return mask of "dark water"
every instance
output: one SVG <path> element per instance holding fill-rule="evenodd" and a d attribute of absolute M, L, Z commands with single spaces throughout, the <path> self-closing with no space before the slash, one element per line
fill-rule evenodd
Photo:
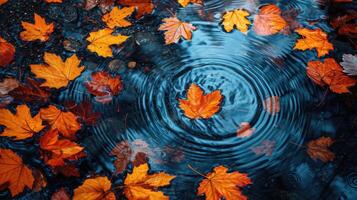
<path fill-rule="evenodd" d="M 357 123 L 356 94 L 337 95 L 315 85 L 306 75 L 306 62 L 317 59 L 315 51 L 292 51 L 298 35 L 294 34 L 285 35 L 259 36 L 252 31 L 245 35 L 237 31 L 225 33 L 219 23 L 224 11 L 244 7 L 254 14 L 259 6 L 270 3 L 276 4 L 283 10 L 296 9 L 299 14 L 296 20 L 305 27 L 321 28 L 330 34 L 336 49 L 331 55 L 340 58 L 343 53 L 356 53 L 345 39 L 338 37 L 325 19 L 336 11 L 314 0 L 273 1 L 205 0 L 205 7 L 195 6 L 180 8 L 174 0 L 159 1 L 154 14 L 136 22 L 134 26 L 118 32 L 131 36 L 124 47 L 116 48 L 114 58 L 108 59 L 99 58 L 85 50 L 84 39 L 94 26 L 84 20 L 90 18 L 100 22 L 100 12 L 96 9 L 87 13 L 80 8 L 66 6 L 80 1 L 69 1 L 65 4 L 48 6 L 38 1 L 14 1 L 1 8 L 1 35 L 8 35 L 9 40 L 19 46 L 17 66 L 10 70 L 1 69 L 1 76 L 14 75 L 23 80 L 28 73 L 27 65 L 40 61 L 44 50 L 69 55 L 61 43 L 64 37 L 79 41 L 78 54 L 82 57 L 87 70 L 64 90 L 60 92 L 59 98 L 52 100 L 58 103 L 68 100 L 80 102 L 86 98 L 91 98 L 95 110 L 102 112 L 101 120 L 95 126 L 86 128 L 83 132 L 82 141 L 88 153 L 88 161 L 81 164 L 81 169 L 110 176 L 114 170 L 113 158 L 108 154 L 116 144 L 124 139 L 132 142 L 140 149 L 145 149 L 149 154 L 151 170 L 164 171 L 177 176 L 169 187 L 163 190 L 173 199 L 198 199 L 195 194 L 201 178 L 186 166 L 191 165 L 201 172 L 207 173 L 215 166 L 222 165 L 248 174 L 254 183 L 243 190 L 249 199 L 259 200 L 266 199 L 332 199 L 357 199 L 356 137 Z M 207 92 L 219 89 L 224 97 L 221 110 L 210 119 L 191 120 L 184 116 L 178 105 L 178 98 L 186 98 L 185 92 L 191 83 L 196 83 Z M 107 104 L 96 103 L 83 86 L 92 72 L 100 70 L 120 74 L 124 83 L 124 91 Z M 16 35 L 21 30 L 18 22 L 32 17 L 33 10 L 60 24 L 50 42 L 45 44 L 36 43 L 25 46 Z M 178 18 L 193 24 L 198 28 L 193 35 L 192 41 L 183 41 L 177 45 L 165 46 L 162 37 L 162 32 L 156 31 L 161 19 L 170 15 L 168 9 L 177 13 Z M 306 142 L 327 135 L 337 140 L 332 149 L 337 158 L 332 162 L 324 163 L 312 160 L 306 153 Z M 65 185 L 78 186 L 83 180 L 70 180 L 56 181 L 53 176 L 53 184 L 39 194 L 29 193 L 18 199 L 46 199 L 52 188 Z M 263 101 L 270 96 L 280 96 L 280 112 L 273 116 L 264 110 Z M 256 130 L 251 138 L 236 138 L 236 131 L 241 122 L 249 122 Z M 110 67 L 110 61 L 118 58 L 123 63 L 134 60 L 140 65 L 134 69 L 128 69 L 122 64 L 117 67 Z M 253 149 L 268 143 L 273 146 L 271 155 L 255 154 Z M 24 152 L 25 144 L 14 144 L 2 138 L 4 146 L 11 146 Z M 348 4 L 353 9 L 357 8 L 355 4 Z M 313 26 L 308 21 L 317 21 Z M 119 175 L 117 182 L 123 181 Z"/>

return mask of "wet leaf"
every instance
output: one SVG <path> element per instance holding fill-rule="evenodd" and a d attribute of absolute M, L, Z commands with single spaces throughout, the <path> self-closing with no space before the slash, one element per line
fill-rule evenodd
<path fill-rule="evenodd" d="M 166 200 L 170 198 L 162 192 L 157 190 L 157 188 L 170 185 L 171 180 L 176 177 L 163 172 L 152 174 L 148 174 L 149 168 L 148 163 L 141 165 L 137 167 L 134 167 L 132 173 L 128 174 L 125 179 L 124 184 L 125 185 L 124 192 L 125 195 L 128 200 L 147 199 Z"/>
<path fill-rule="evenodd" d="M 240 138 L 244 138 L 252 136 L 252 135 L 255 131 L 255 128 L 252 128 L 249 122 L 242 122 L 240 125 L 239 129 L 237 131 L 237 137 Z"/>
<path fill-rule="evenodd" d="M 26 102 L 39 103 L 45 103 L 49 101 L 49 96 L 50 98 L 51 92 L 47 89 L 49 88 L 42 88 L 40 87 L 40 83 L 30 78 L 28 78 L 26 84 L 22 84 L 18 87 L 9 93 L 11 96 L 18 100 Z"/>
<path fill-rule="evenodd" d="M 56 191 L 56 192 L 52 194 L 51 199 L 52 200 L 70 200 L 70 196 L 66 190 L 65 188 L 60 188 L 60 189 Z"/>
<path fill-rule="evenodd" d="M 16 109 L 16 114 L 11 113 L 9 110 L 5 109 L 0 109 L 0 125 L 6 126 L 4 130 L 1 134 L 1 136 L 12 137 L 16 140 L 21 140 L 29 138 L 43 129 L 42 121 L 39 114 L 38 114 L 33 117 L 31 116 L 30 109 L 28 106 L 24 105 L 19 105 Z"/>
<path fill-rule="evenodd" d="M 334 18 L 330 21 L 330 23 L 334 29 L 338 30 L 338 34 L 341 35 L 353 38 L 356 38 L 357 30 L 357 25 L 354 20 L 357 19 L 357 12 L 355 11 L 349 11 L 349 13 L 345 14 L 345 15 Z"/>
<path fill-rule="evenodd" d="M 6 183 L 8 183 L 8 187 L 11 193 L 12 198 L 13 197 L 22 192 L 27 187 L 31 189 L 32 189 L 33 185 L 34 179 L 31 169 L 26 166 L 23 162 L 21 158 L 16 153 L 11 150 L 7 149 L 0 149 L 0 185 L 2 185 Z"/>
<path fill-rule="evenodd" d="M 54 30 L 54 25 L 53 23 L 47 24 L 44 18 L 35 13 L 34 16 L 34 24 L 29 23 L 27 22 L 23 22 L 22 20 L 22 26 L 24 29 L 25 30 L 20 33 L 20 38 L 25 41 L 32 41 L 39 40 L 42 42 L 47 41 Z"/>
<path fill-rule="evenodd" d="M 315 83 L 321 86 L 329 86 L 330 90 L 336 93 L 348 93 L 350 92 L 348 88 L 353 86 L 356 84 L 357 80 L 349 77 L 345 74 L 344 74 L 340 65 L 332 58 L 327 58 L 323 61 L 325 62 L 317 61 L 312 61 L 308 62 L 307 71 L 307 76 Z"/>
<path fill-rule="evenodd" d="M 225 30 L 225 31 L 230 32 L 236 27 L 236 29 L 244 33 L 246 33 L 250 24 L 250 21 L 246 18 L 250 15 L 249 12 L 243 9 L 235 9 L 237 10 L 230 11 L 224 14 L 223 16 L 223 20 L 222 24 Z"/>
<path fill-rule="evenodd" d="M 183 7 L 185 7 L 190 3 L 201 5 L 203 5 L 203 0 L 177 0 L 179 4 Z"/>
<path fill-rule="evenodd" d="M 58 166 L 63 166 L 65 163 L 65 159 L 67 159 L 83 151 L 84 148 L 79 145 L 78 144 L 67 139 L 59 139 L 59 134 L 57 130 L 57 129 L 53 130 L 50 130 L 43 135 L 40 140 L 40 148 L 43 150 L 48 151 L 49 155 L 45 158 L 45 163 L 53 167 Z"/>
<path fill-rule="evenodd" d="M 0 66 L 4 67 L 5 66 L 9 64 L 13 61 L 15 52 L 15 48 L 12 44 L 8 42 L 0 36 Z"/>
<path fill-rule="evenodd" d="M 154 9 L 154 5 L 152 2 L 152 0 L 119 0 L 118 3 L 124 6 L 134 7 L 138 10 L 137 11 L 135 18 L 138 19 L 142 18 L 143 16 L 147 14 L 151 14 L 152 13 Z"/>
<path fill-rule="evenodd" d="M 46 177 L 45 177 L 44 173 L 39 170 L 36 169 L 32 171 L 33 176 L 34 176 L 33 189 L 34 191 L 38 192 L 42 190 L 43 187 L 44 189 L 47 185 Z"/>
<path fill-rule="evenodd" d="M 179 99 L 179 107 L 183 110 L 186 117 L 193 119 L 203 118 L 206 119 L 211 117 L 216 113 L 219 111 L 222 98 L 221 92 L 218 90 L 216 90 L 210 93 L 205 95 L 203 94 L 203 90 L 198 86 L 196 84 L 192 83 L 188 90 L 187 95 L 187 100 L 183 99 Z"/>
<path fill-rule="evenodd" d="M 102 200 L 115 200 L 115 195 L 114 193 L 110 191 L 112 185 L 110 181 L 107 177 L 98 177 L 94 178 L 90 178 L 85 180 L 81 186 L 77 187 L 74 191 L 74 193 L 73 200 Z"/>
<path fill-rule="evenodd" d="M 103 23 L 104 21 L 108 27 L 112 29 L 116 27 L 127 27 L 131 25 L 133 25 L 126 19 L 125 18 L 129 16 L 134 12 L 135 8 L 133 7 L 126 7 L 122 8 L 114 7 L 110 12 L 102 16 Z"/>
<path fill-rule="evenodd" d="M 128 37 L 129 36 L 117 35 L 112 35 L 113 31 L 114 30 L 108 29 L 102 29 L 102 30 L 91 32 L 87 38 L 87 41 L 91 43 L 86 47 L 89 51 L 97 53 L 99 56 L 106 57 L 113 57 L 112 50 L 110 47 L 112 45 L 118 45 L 126 41 Z"/>
<path fill-rule="evenodd" d="M 171 18 L 164 18 L 163 21 L 164 23 L 160 25 L 159 29 L 157 30 L 165 31 L 165 43 L 168 44 L 177 43 L 180 39 L 182 37 L 187 40 L 191 40 L 192 36 L 192 31 L 196 30 L 196 28 L 192 24 L 180 21 L 178 18 L 174 17 L 169 17 Z"/>
<path fill-rule="evenodd" d="M 48 3 L 62 3 L 62 0 L 44 0 Z"/>
<path fill-rule="evenodd" d="M 317 139 L 310 141 L 307 145 L 307 152 L 310 157 L 314 160 L 320 159 L 323 162 L 333 161 L 335 157 L 335 154 L 328 149 L 334 142 L 330 137 L 321 137 Z"/>
<path fill-rule="evenodd" d="M 92 105 L 88 99 L 84 99 L 80 104 L 76 104 L 75 102 L 67 102 L 66 106 L 67 108 L 68 109 L 77 116 L 79 117 L 80 121 L 87 125 L 95 125 L 95 124 L 99 118 L 100 118 L 101 114 L 100 112 L 96 112 L 92 107 Z"/>
<path fill-rule="evenodd" d="M 1 5 L 5 4 L 8 0 L 0 0 L 0 5 Z"/>
<path fill-rule="evenodd" d="M 5 78 L 4 80 L 0 82 L 0 96 L 5 95 L 6 95 L 10 92 L 17 88 L 19 86 L 19 82 L 16 79 L 12 78 Z"/>
<path fill-rule="evenodd" d="M 71 139 L 75 139 L 75 134 L 81 127 L 81 126 L 77 120 L 77 116 L 75 115 L 71 112 L 67 112 L 59 110 L 58 108 L 52 105 L 51 105 L 47 108 L 42 108 L 40 109 L 40 113 L 41 119 L 47 122 L 51 127 L 51 129 L 56 129 L 65 137 Z"/>
<path fill-rule="evenodd" d="M 80 173 L 78 169 L 75 164 L 71 163 L 65 163 L 64 165 L 60 166 L 55 166 L 53 169 L 53 173 L 56 174 L 61 174 L 66 177 L 80 177 Z"/>
<path fill-rule="evenodd" d="M 218 200 L 223 198 L 226 200 L 245 200 L 248 198 L 242 194 L 240 188 L 244 187 L 252 183 L 250 178 L 246 174 L 235 171 L 227 174 L 228 168 L 222 166 L 215 167 L 212 172 L 208 173 L 202 181 L 200 182 L 197 195 L 205 195 L 206 200 Z"/>
<path fill-rule="evenodd" d="M 266 111 L 271 114 L 274 115 L 280 112 L 280 97 L 278 96 L 272 96 L 268 98 L 263 102 L 263 106 Z"/>
<path fill-rule="evenodd" d="M 101 72 L 96 72 L 92 73 L 91 77 L 92 79 L 91 80 L 84 83 L 85 86 L 89 92 L 90 93 L 96 96 L 97 101 L 101 99 L 106 99 L 110 102 L 112 100 L 112 96 L 119 94 L 119 93 L 123 88 L 123 84 L 119 75 L 117 75 L 113 76 L 106 72 L 100 71 Z M 99 97 L 105 97 L 103 98 L 97 98 Z"/>
<path fill-rule="evenodd" d="M 357 76 L 357 57 L 356 55 L 348 54 L 344 54 L 342 60 L 344 61 L 339 64 L 343 67 L 343 72 L 348 74 L 349 75 L 353 76 Z"/>
<path fill-rule="evenodd" d="M 69 82 L 77 78 L 81 74 L 84 69 L 84 66 L 80 66 L 80 61 L 74 53 L 69 59 L 68 57 L 64 63 L 61 58 L 61 57 L 54 54 L 45 52 L 44 57 L 43 57 L 46 64 L 34 64 L 30 65 L 31 72 L 35 74 L 37 78 L 45 79 L 45 82 L 40 86 L 44 86 L 58 89 L 67 86 Z"/>
<path fill-rule="evenodd" d="M 267 156 L 271 156 L 275 147 L 276 142 L 274 141 L 269 140 L 266 140 L 262 141 L 260 145 L 252 148 L 250 149 L 257 155 L 261 155 L 265 154 Z"/>
<path fill-rule="evenodd" d="M 287 23 L 286 22 L 282 17 L 281 15 L 281 11 L 279 7 L 271 4 L 272 5 L 267 5 L 260 8 L 259 14 L 255 17 L 254 22 L 253 30 L 259 35 L 263 35 L 263 36 L 276 34 L 286 27 Z"/>
<path fill-rule="evenodd" d="M 299 11 L 295 9 L 289 9 L 289 10 L 282 12 L 282 18 L 286 21 L 287 25 L 281 32 L 288 35 L 289 34 L 291 34 L 295 29 L 299 28 L 303 27 L 302 26 L 297 19 L 298 15 L 299 15 Z"/>
<path fill-rule="evenodd" d="M 301 28 L 294 30 L 303 37 L 302 39 L 298 39 L 295 45 L 294 49 L 303 50 L 309 50 L 316 49 L 318 54 L 318 58 L 326 55 L 330 52 L 329 51 L 334 49 L 333 45 L 328 41 L 328 35 L 320 29 L 318 28 L 314 30 L 312 30 L 304 28 Z"/>

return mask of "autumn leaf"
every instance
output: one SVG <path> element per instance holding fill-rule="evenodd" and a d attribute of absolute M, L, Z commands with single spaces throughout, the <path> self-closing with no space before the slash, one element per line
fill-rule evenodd
<path fill-rule="evenodd" d="M 54 174 L 61 174 L 66 177 L 80 177 L 80 173 L 79 170 L 74 163 L 65 163 L 64 165 L 58 166 L 53 167 L 52 170 Z"/>
<path fill-rule="evenodd" d="M 52 200 L 69 200 L 71 199 L 69 194 L 68 193 L 65 188 L 61 187 L 63 188 L 61 188 L 52 194 L 51 199 Z"/>
<path fill-rule="evenodd" d="M 38 192 L 42 190 L 43 187 L 44 189 L 47 185 L 47 183 L 46 178 L 44 174 L 41 170 L 36 169 L 32 171 L 33 177 L 34 175 L 33 190 L 37 192 Z"/>
<path fill-rule="evenodd" d="M 0 149 L 0 185 L 2 185 L 6 183 L 8 183 L 8 187 L 11 193 L 12 198 L 13 197 L 22 192 L 27 187 L 32 190 L 34 179 L 31 169 L 30 169 L 24 164 L 23 163 L 22 159 L 16 153 L 11 150 L 7 149 Z"/>
<path fill-rule="evenodd" d="M 17 88 L 18 86 L 19 88 L 19 83 L 16 79 L 12 78 L 5 78 L 4 80 L 0 82 L 0 96 L 5 95 L 6 95 L 10 92 Z"/>
<path fill-rule="evenodd" d="M 86 0 L 84 8 L 87 10 L 90 10 L 97 6 L 99 6 L 100 9 L 102 13 L 106 13 L 109 12 L 114 5 L 114 0 Z"/>
<path fill-rule="evenodd" d="M 36 116 L 32 117 L 30 112 L 30 108 L 25 105 L 19 105 L 16 109 L 16 114 L 11 113 L 9 110 L 5 109 L 0 109 L 0 125 L 6 126 L 5 127 L 5 128 L 1 135 L 1 136 L 12 137 L 16 140 L 21 140 L 29 138 L 43 129 L 42 121 L 38 113 Z"/>
<path fill-rule="evenodd" d="M 28 78 L 26 84 L 21 84 L 15 89 L 10 92 L 9 95 L 20 101 L 28 102 L 41 103 L 45 103 L 49 101 L 49 96 L 50 98 L 51 93 L 48 88 L 42 88 L 40 87 L 40 83 L 30 78 Z"/>
<path fill-rule="evenodd" d="M 237 137 L 240 138 L 244 138 L 252 136 L 252 135 L 255 131 L 255 128 L 251 127 L 250 123 L 248 122 L 242 122 L 240 125 L 239 129 L 237 131 Z"/>
<path fill-rule="evenodd" d="M 223 20 L 222 24 L 225 30 L 225 31 L 230 32 L 236 27 L 236 29 L 244 33 L 246 33 L 248 30 L 248 26 L 250 25 L 250 21 L 246 18 L 250 15 L 249 12 L 243 9 L 235 9 L 237 10 L 230 11 L 224 14 L 223 16 Z"/>
<path fill-rule="evenodd" d="M 183 7 L 185 7 L 190 3 L 201 5 L 203 5 L 203 0 L 177 0 L 179 4 Z"/>
<path fill-rule="evenodd" d="M 334 49 L 333 45 L 328 41 L 328 35 L 320 29 L 319 28 L 314 30 L 312 30 L 304 28 L 301 28 L 294 30 L 303 37 L 302 39 L 298 39 L 295 45 L 294 49 L 303 50 L 311 50 L 315 48 L 317 50 L 318 56 L 319 57 L 325 56 L 325 55 L 329 53 L 329 51 Z"/>
<path fill-rule="evenodd" d="M 355 11 L 350 11 L 350 12 L 342 16 L 337 17 L 332 19 L 330 22 L 330 23 L 334 29 L 338 30 L 338 34 L 340 35 L 347 36 L 353 38 L 355 38 L 357 33 L 357 26 L 355 22 L 355 21 L 357 18 L 357 12 Z"/>
<path fill-rule="evenodd" d="M 259 14 L 255 16 L 253 29 L 256 33 L 256 34 L 265 36 L 268 35 L 272 35 L 277 33 L 286 27 L 287 23 L 286 22 L 282 17 L 281 15 L 281 11 L 279 7 L 271 4 L 272 5 L 267 5 L 260 8 Z"/>
<path fill-rule="evenodd" d="M 34 64 L 30 65 L 31 72 L 35 74 L 37 78 L 45 79 L 45 82 L 40 86 L 45 86 L 58 89 L 62 87 L 66 87 L 69 82 L 77 78 L 81 73 L 84 69 L 83 65 L 79 67 L 80 61 L 74 53 L 69 59 L 68 57 L 64 63 L 61 58 L 61 57 L 54 54 L 45 52 L 44 56 L 44 60 L 46 64 Z"/>
<path fill-rule="evenodd" d="M 51 129 L 58 129 L 59 132 L 65 137 L 70 139 L 74 139 L 75 138 L 75 134 L 81 127 L 81 126 L 77 120 L 77 116 L 76 116 L 71 112 L 67 112 L 59 110 L 58 108 L 52 105 L 51 105 L 47 108 L 42 108 L 40 109 L 40 113 L 41 119 L 47 122 L 48 122 L 51 127 Z"/>
<path fill-rule="evenodd" d="M 9 64 L 13 61 L 15 52 L 15 47 L 0 36 L 0 66 L 4 67 L 5 66 Z"/>
<path fill-rule="evenodd" d="M 110 181 L 107 177 L 97 177 L 95 178 L 90 178 L 85 180 L 81 186 L 77 187 L 74 191 L 74 193 L 73 200 L 115 200 L 115 194 L 109 190 L 111 190 L 111 185 L 112 185 Z"/>
<path fill-rule="evenodd" d="M 314 160 L 320 159 L 323 162 L 333 161 L 335 157 L 335 154 L 328 149 L 334 142 L 330 137 L 321 137 L 317 139 L 310 141 L 307 145 L 307 152 L 310 157 Z"/>
<path fill-rule="evenodd" d="M 123 5 L 124 6 L 134 7 L 137 9 L 136 18 L 136 19 L 140 19 L 141 18 L 145 15 L 147 14 L 151 14 L 154 9 L 154 5 L 152 2 L 152 0 L 119 0 L 119 4 Z"/>
<path fill-rule="evenodd" d="M 50 130 L 43 135 L 40 140 L 40 148 L 45 151 L 49 151 L 49 155 L 45 158 L 45 163 L 53 167 L 57 166 L 61 166 L 65 165 L 64 160 L 69 158 L 83 151 L 84 148 L 79 145 L 78 144 L 67 139 L 59 139 L 59 134 L 57 129 L 53 129 L 55 130 Z"/>
<path fill-rule="evenodd" d="M 106 57 L 113 57 L 112 50 L 110 47 L 112 45 L 118 45 L 124 42 L 125 42 L 128 37 L 129 36 L 117 35 L 112 35 L 113 30 L 111 29 L 107 29 L 107 28 L 95 32 L 91 32 L 87 38 L 87 41 L 91 43 L 87 46 L 87 47 L 89 51 L 97 53 L 99 56 Z"/>
<path fill-rule="evenodd" d="M 344 61 L 339 64 L 343 67 L 343 72 L 351 76 L 357 76 L 357 55 L 348 54 L 344 54 L 342 60 Z"/>
<path fill-rule="evenodd" d="M 66 105 L 67 109 L 69 110 L 77 116 L 78 116 L 80 121 L 87 125 L 95 125 L 95 124 L 100 117 L 101 113 L 99 112 L 94 111 L 94 110 L 92 107 L 92 105 L 88 99 L 84 99 L 80 104 L 76 104 L 75 102 L 67 102 Z"/>
<path fill-rule="evenodd" d="M 102 19 L 104 23 L 105 22 L 108 27 L 112 29 L 116 27 L 127 27 L 133 24 L 130 23 L 130 22 L 125 19 L 125 18 L 129 16 L 134 12 L 135 8 L 133 7 L 126 7 L 122 8 L 114 7 L 111 12 L 104 15 L 103 15 Z"/>
<path fill-rule="evenodd" d="M 44 0 L 48 3 L 62 3 L 62 0 Z"/>
<path fill-rule="evenodd" d="M 147 163 L 146 163 L 136 167 L 134 167 L 132 173 L 127 175 L 124 181 L 124 193 L 127 199 L 132 200 L 144 199 L 167 200 L 170 198 L 162 192 L 157 190 L 158 187 L 168 186 L 170 184 L 171 180 L 175 178 L 175 176 L 170 175 L 163 172 L 152 174 L 148 174 L 149 167 Z"/>
<path fill-rule="evenodd" d="M 99 72 L 95 72 L 91 75 L 92 79 L 89 81 L 84 83 L 85 86 L 89 92 L 90 93 L 96 96 L 96 100 L 100 102 L 105 103 L 112 100 L 112 96 L 119 94 L 119 93 L 123 88 L 123 84 L 119 75 L 111 76 L 109 73 L 101 71 Z"/>
<path fill-rule="evenodd" d="M 221 165 L 222 166 L 215 167 L 212 172 L 208 173 L 202 181 L 200 182 L 197 195 L 205 195 L 206 200 L 219 200 L 223 198 L 226 200 L 245 200 L 248 198 L 242 194 L 240 188 L 244 187 L 252 183 L 250 178 L 246 174 L 235 171 L 227 174 L 228 169 Z"/>
<path fill-rule="evenodd" d="M 348 88 L 353 86 L 356 84 L 357 80 L 349 77 L 345 74 L 344 74 L 340 65 L 332 58 L 327 58 L 323 61 L 325 62 L 317 61 L 312 61 L 308 62 L 307 71 L 307 75 L 312 81 L 321 86 L 329 86 L 330 90 L 336 93 L 346 93 L 350 92 Z"/>
<path fill-rule="evenodd" d="M 35 13 L 34 16 L 34 24 L 33 24 L 26 22 L 22 22 L 22 26 L 24 29 L 25 30 L 20 33 L 20 38 L 25 41 L 32 41 L 39 40 L 42 42 L 46 41 L 50 38 L 49 37 L 54 30 L 54 25 L 53 23 L 47 24 L 44 18 Z"/>
<path fill-rule="evenodd" d="M 264 100 L 263 104 L 263 108 L 269 113 L 273 115 L 274 115 L 280 112 L 280 97 L 278 96 L 271 96 Z"/>
<path fill-rule="evenodd" d="M 203 90 L 200 87 L 193 83 L 189 88 L 187 94 L 187 100 L 183 99 L 179 99 L 179 107 L 183 110 L 186 117 L 193 119 L 203 118 L 205 119 L 209 118 L 219 111 L 222 98 L 221 92 L 218 90 L 216 90 L 206 95 L 203 94 Z"/>
<path fill-rule="evenodd" d="M 5 4 L 8 0 L 0 0 L 0 5 L 1 5 Z"/>
<path fill-rule="evenodd" d="M 255 147 L 252 147 L 251 150 L 257 155 L 261 155 L 265 154 L 267 156 L 271 156 L 275 147 L 275 143 L 277 142 L 269 140 L 265 140 L 261 142 L 261 144 Z"/>
<path fill-rule="evenodd" d="M 160 26 L 158 30 L 165 31 L 165 43 L 168 44 L 177 43 L 181 37 L 182 37 L 187 40 L 191 40 L 192 36 L 192 31 L 196 30 L 196 28 L 192 24 L 180 21 L 178 18 L 174 17 L 169 17 L 171 18 L 164 18 L 163 21 L 164 23 Z"/>

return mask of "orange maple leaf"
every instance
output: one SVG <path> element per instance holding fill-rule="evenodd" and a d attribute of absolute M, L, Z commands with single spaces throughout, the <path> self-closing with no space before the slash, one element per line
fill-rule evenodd
<path fill-rule="evenodd" d="M 125 19 L 125 18 L 129 16 L 134 12 L 135 8 L 136 7 L 126 7 L 122 8 L 114 7 L 110 12 L 104 15 L 103 14 L 102 20 L 106 23 L 108 27 L 112 29 L 116 27 L 127 27 L 133 24 L 130 23 L 130 22 Z"/>
<path fill-rule="evenodd" d="M 158 187 L 168 186 L 172 180 L 176 177 L 162 172 L 154 174 L 148 174 L 149 167 L 147 163 L 144 164 L 137 166 L 139 167 L 134 167 L 132 173 L 127 175 L 124 182 L 125 187 L 124 188 L 124 194 L 128 200 L 148 199 L 163 200 L 169 200 L 169 197 L 162 192 L 157 190 Z"/>
<path fill-rule="evenodd" d="M 35 13 L 34 16 L 34 24 L 33 24 L 26 22 L 22 22 L 22 26 L 25 30 L 20 33 L 20 36 L 22 40 L 27 41 L 32 41 L 39 40 L 43 42 L 48 40 L 50 35 L 54 30 L 54 25 L 53 23 L 49 24 L 47 24 L 44 18 Z"/>
<path fill-rule="evenodd" d="M 14 140 L 21 140 L 29 138 L 43 129 L 42 121 L 38 113 L 35 117 L 31 117 L 30 108 L 26 105 L 19 105 L 16 109 L 16 114 L 11 113 L 9 110 L 5 109 L 0 109 L 0 125 L 6 126 L 5 127 L 5 128 L 1 135 L 2 136 L 10 137 L 14 137 Z"/>
<path fill-rule="evenodd" d="M 74 192 L 73 200 L 115 200 L 115 194 L 109 190 L 111 190 L 111 185 L 112 185 L 110 181 L 107 177 L 97 177 L 95 178 L 90 178 L 85 180 L 82 185 L 75 189 Z"/>
<path fill-rule="evenodd" d="M 9 64 L 13 61 L 15 52 L 15 47 L 0 36 L 0 66 L 5 66 Z"/>
<path fill-rule="evenodd" d="M 44 60 L 46 64 L 34 64 L 30 65 L 31 71 L 33 73 L 39 78 L 42 78 L 46 80 L 41 86 L 45 86 L 58 89 L 62 87 L 66 87 L 69 82 L 77 78 L 81 73 L 84 69 L 83 65 L 79 67 L 80 61 L 74 53 L 69 59 L 68 57 L 64 63 L 61 58 L 61 57 L 54 54 L 45 52 L 44 56 Z"/>
<path fill-rule="evenodd" d="M 53 129 L 55 130 L 50 130 L 43 135 L 40 140 L 40 147 L 41 149 L 49 152 L 49 156 L 45 159 L 46 164 L 47 164 L 54 167 L 57 166 L 62 166 L 66 163 L 64 163 L 64 159 L 67 159 L 83 151 L 84 148 L 79 145 L 78 144 L 67 139 L 59 139 L 59 134 L 57 129 Z"/>
<path fill-rule="evenodd" d="M 324 162 L 333 161 L 335 157 L 335 154 L 328 149 L 334 142 L 330 137 L 321 137 L 317 139 L 309 142 L 308 141 L 307 148 L 307 152 L 310 157 L 314 160 L 317 161 L 315 160 L 319 159 Z"/>
<path fill-rule="evenodd" d="M 32 189 L 33 185 L 34 179 L 31 169 L 30 169 L 25 165 L 23 163 L 22 159 L 16 153 L 11 150 L 7 149 L 0 149 L 0 185 L 7 184 L 12 196 L 13 197 L 22 192 L 27 187 L 31 189 Z"/>
<path fill-rule="evenodd" d="M 185 116 L 192 119 L 205 118 L 205 119 L 209 118 L 219 111 L 220 107 L 219 104 L 221 103 L 222 97 L 221 93 L 218 89 L 206 95 L 203 94 L 203 90 L 198 86 L 195 84 L 191 84 L 191 85 L 188 90 L 187 95 L 187 100 L 181 99 L 179 99 L 179 106 L 184 112 Z"/>
<path fill-rule="evenodd" d="M 136 7 L 137 11 L 136 15 L 136 19 L 140 19 L 142 17 L 147 14 L 151 14 L 154 8 L 154 3 L 153 5 L 152 0 L 119 0 L 119 4 L 120 4 L 124 6 Z"/>
<path fill-rule="evenodd" d="M 317 61 L 312 61 L 308 62 L 307 70 L 307 74 L 310 79 L 317 84 L 321 86 L 325 86 L 328 85 L 331 90 L 332 91 L 336 93 L 346 93 L 350 92 L 348 88 L 355 85 L 357 81 L 357 80 L 350 77 L 343 73 L 343 70 L 341 66 L 332 58 L 327 58 L 323 61 L 325 62 Z"/>
<path fill-rule="evenodd" d="M 328 41 L 328 35 L 320 29 L 319 28 L 314 30 L 312 30 L 304 28 L 299 28 L 295 30 L 295 31 L 303 37 L 302 39 L 298 39 L 295 45 L 294 49 L 303 50 L 311 50 L 315 48 L 317 50 L 318 56 L 319 57 L 325 56 L 325 55 L 329 53 L 329 51 L 334 49 L 333 45 Z"/>
<path fill-rule="evenodd" d="M 65 137 L 70 139 L 74 139 L 75 138 L 75 134 L 81 127 L 80 123 L 77 120 L 77 116 L 70 112 L 65 112 L 60 110 L 56 107 L 52 105 L 51 105 L 47 108 L 42 108 L 40 109 L 40 113 L 41 119 L 48 122 L 51 127 L 51 129 L 58 129 L 59 132 Z"/>
<path fill-rule="evenodd" d="M 250 178 L 245 174 L 237 171 L 229 173 L 227 173 L 228 169 L 221 165 L 222 166 L 215 167 L 212 172 L 208 173 L 202 181 L 200 182 L 197 195 L 201 195 L 205 194 L 207 200 L 219 200 L 223 198 L 226 200 L 246 200 L 248 197 L 244 196 L 239 188 L 244 187 L 252 183 Z"/>
<path fill-rule="evenodd" d="M 178 0 L 178 3 L 183 7 L 185 7 L 190 3 L 201 5 L 203 5 L 203 1 L 201 0 Z"/>
<path fill-rule="evenodd" d="M 158 30 L 165 31 L 165 42 L 166 44 L 177 43 L 181 37 L 182 37 L 187 40 L 191 40 L 192 36 L 192 31 L 196 30 L 196 28 L 192 24 L 180 21 L 178 18 L 174 17 L 169 17 L 171 18 L 164 18 L 163 21 L 164 23 L 160 26 Z"/>
<path fill-rule="evenodd" d="M 287 24 L 285 20 L 283 19 L 281 15 L 281 11 L 279 7 L 275 5 L 266 5 L 261 8 L 259 14 L 255 17 L 254 22 L 253 30 L 259 35 L 270 35 L 275 34 L 284 29 Z"/>
<path fill-rule="evenodd" d="M 225 30 L 225 31 L 230 32 L 233 30 L 234 26 L 239 30 L 244 33 L 246 33 L 248 30 L 248 26 L 250 25 L 250 21 L 246 18 L 250 15 L 249 12 L 243 9 L 235 9 L 237 10 L 230 11 L 224 14 L 223 16 L 223 20 L 222 24 Z"/>
<path fill-rule="evenodd" d="M 62 3 L 62 0 L 44 0 L 48 3 Z"/>

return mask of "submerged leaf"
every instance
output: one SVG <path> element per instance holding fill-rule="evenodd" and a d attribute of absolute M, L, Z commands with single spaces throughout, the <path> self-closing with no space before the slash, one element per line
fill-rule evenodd
<path fill-rule="evenodd" d="M 191 40 L 192 36 L 192 31 L 196 30 L 196 28 L 192 24 L 180 21 L 178 18 L 174 17 L 169 17 L 171 18 L 164 18 L 163 21 L 164 23 L 160 26 L 158 30 L 165 31 L 165 43 L 168 44 L 177 43 L 180 39 L 182 37 L 187 40 Z"/>
<path fill-rule="evenodd" d="M 32 41 L 39 40 L 42 42 L 46 41 L 50 38 L 49 37 L 54 30 L 54 25 L 53 23 L 47 24 L 44 18 L 35 13 L 34 16 L 34 24 L 33 24 L 26 22 L 22 22 L 22 27 L 25 29 L 20 34 L 21 39 L 25 41 Z"/>
<path fill-rule="evenodd" d="M 320 159 L 320 160 L 324 162 L 333 161 L 335 157 L 335 154 L 328 149 L 334 142 L 330 137 L 321 137 L 317 139 L 310 141 L 307 145 L 307 152 L 310 157 L 314 160 Z"/>
<path fill-rule="evenodd" d="M 243 138 L 253 136 L 251 135 L 255 132 L 255 128 L 251 127 L 251 126 L 249 122 L 242 122 L 240 125 L 239 129 L 237 131 L 237 137 L 239 138 Z"/>

